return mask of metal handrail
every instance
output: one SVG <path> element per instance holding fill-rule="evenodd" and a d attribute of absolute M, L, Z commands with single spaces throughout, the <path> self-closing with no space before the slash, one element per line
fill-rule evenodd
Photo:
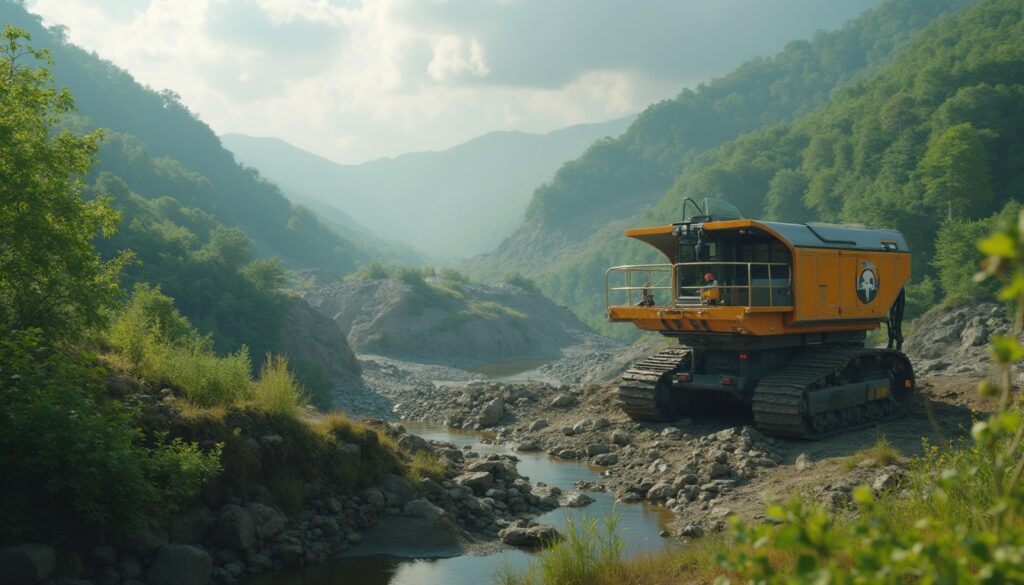
<path fill-rule="evenodd" d="M 642 290 L 654 291 L 659 290 L 672 290 L 672 307 L 706 306 L 706 296 L 701 292 L 716 289 L 720 292 L 724 290 L 747 290 L 746 304 L 734 304 L 730 306 L 761 306 L 752 304 L 754 289 L 790 289 L 792 285 L 792 267 L 786 263 L 760 262 L 730 262 L 707 261 L 670 264 L 653 264 L 617 266 L 608 269 L 605 276 L 606 308 L 611 306 L 610 297 L 612 292 L 626 291 L 628 305 L 633 307 L 633 291 Z M 746 267 L 746 284 L 727 284 L 721 283 L 679 286 L 679 270 L 689 267 L 707 267 L 717 271 L 724 266 L 735 266 Z M 754 267 L 767 268 L 767 284 L 753 284 Z M 622 273 L 626 275 L 626 286 L 611 286 L 609 281 L 612 273 Z M 671 281 L 668 286 L 654 284 L 654 274 L 669 273 Z M 786 271 L 785 281 L 777 283 L 772 272 L 773 267 L 784 267 Z M 634 286 L 633 281 L 633 273 L 647 273 L 647 280 L 644 285 Z M 775 306 L 775 296 L 769 292 L 767 306 Z M 693 291 L 695 295 L 689 296 L 680 295 L 684 291 Z"/>

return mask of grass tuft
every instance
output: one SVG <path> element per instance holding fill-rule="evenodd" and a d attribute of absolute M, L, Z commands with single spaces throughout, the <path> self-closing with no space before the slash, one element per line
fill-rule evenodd
<path fill-rule="evenodd" d="M 862 449 L 843 459 L 842 464 L 844 470 L 849 471 L 857 467 L 862 466 L 878 468 L 896 464 L 904 459 L 903 454 L 883 435 L 872 446 Z"/>
<path fill-rule="evenodd" d="M 261 369 L 259 378 L 254 385 L 254 401 L 263 410 L 270 413 L 292 416 L 297 416 L 300 408 L 306 404 L 306 398 L 304 392 L 289 369 L 287 359 L 282 356 L 273 356 L 268 354 L 265 362 Z"/>

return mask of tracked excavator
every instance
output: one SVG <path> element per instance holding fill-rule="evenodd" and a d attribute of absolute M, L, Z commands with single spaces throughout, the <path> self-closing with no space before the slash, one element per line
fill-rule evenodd
<path fill-rule="evenodd" d="M 625 235 L 654 247 L 668 259 L 666 263 L 612 267 L 606 273 L 606 309 L 610 322 L 627 322 L 678 340 L 678 344 L 634 364 L 623 375 L 618 391 L 620 407 L 634 420 L 659 421 L 698 416 L 732 402 L 750 407 L 758 430 L 775 436 L 814 439 L 902 415 L 915 389 L 915 376 L 908 358 L 901 352 L 904 287 L 910 273 L 910 253 L 903 235 L 893 230 L 811 223 L 796 224 L 746 219 L 730 204 L 709 198 L 699 203 L 687 197 L 683 204 L 683 221 L 664 226 L 626 230 Z M 888 348 L 865 347 L 866 333 L 877 328 L 887 321 L 889 338 Z"/>

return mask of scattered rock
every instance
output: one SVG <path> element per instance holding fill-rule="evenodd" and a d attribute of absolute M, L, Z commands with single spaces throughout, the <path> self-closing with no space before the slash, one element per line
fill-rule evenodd
<path fill-rule="evenodd" d="M 678 490 L 673 487 L 670 483 L 662 481 L 655 484 L 647 491 L 647 499 L 651 501 L 663 501 L 675 497 Z"/>
<path fill-rule="evenodd" d="M 708 473 L 710 477 L 715 478 L 725 476 L 730 474 L 731 470 L 729 466 L 725 464 L 715 461 L 710 465 L 708 469 Z"/>
<path fill-rule="evenodd" d="M 431 447 L 428 441 L 416 435 L 407 433 L 399 437 L 397 444 L 400 448 L 414 453 L 419 452 L 427 452 L 431 451 Z"/>
<path fill-rule="evenodd" d="M 536 441 L 532 439 L 527 439 L 522 441 L 516 445 L 515 450 L 518 452 L 534 452 L 542 450 L 541 445 Z"/>
<path fill-rule="evenodd" d="M 591 444 L 587 446 L 586 451 L 588 456 L 592 456 L 610 453 L 612 449 L 611 447 L 605 444 Z"/>
<path fill-rule="evenodd" d="M 245 507 L 250 513 L 254 523 L 255 531 L 258 537 L 265 540 L 272 538 L 280 533 L 285 527 L 287 520 L 285 516 L 275 509 L 269 506 L 258 503 L 250 503 Z"/>
<path fill-rule="evenodd" d="M 549 426 L 549 422 L 544 419 L 537 419 L 532 422 L 526 429 L 531 432 L 536 432 L 541 430 Z"/>
<path fill-rule="evenodd" d="M 577 402 L 576 398 L 570 395 L 566 394 L 559 394 L 554 398 L 550 404 L 551 407 L 560 408 L 566 408 L 574 406 Z"/>
<path fill-rule="evenodd" d="M 610 438 L 611 442 L 616 445 L 623 446 L 628 445 L 632 443 L 632 439 L 629 434 L 622 430 L 615 430 L 611 432 Z"/>
<path fill-rule="evenodd" d="M 609 466 L 614 465 L 618 463 L 618 455 L 614 453 L 603 453 L 605 454 L 600 454 L 594 457 L 592 461 L 594 465 L 603 466 Z"/>

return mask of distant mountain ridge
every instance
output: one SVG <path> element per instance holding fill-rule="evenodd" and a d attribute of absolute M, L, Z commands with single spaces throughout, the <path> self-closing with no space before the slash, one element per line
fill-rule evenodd
<path fill-rule="evenodd" d="M 282 187 L 285 194 L 295 200 L 314 200 L 345 211 L 353 220 L 382 238 L 403 242 L 441 260 L 466 258 L 492 249 L 522 221 L 532 191 L 550 179 L 564 162 L 578 156 L 594 141 L 619 135 L 632 123 L 632 116 L 597 124 L 582 124 L 542 134 L 507 131 L 492 132 L 442 151 L 410 153 L 354 165 L 341 165 L 275 138 L 258 138 L 229 133 L 221 137 L 222 142 L 244 164 L 254 168 Z"/>

